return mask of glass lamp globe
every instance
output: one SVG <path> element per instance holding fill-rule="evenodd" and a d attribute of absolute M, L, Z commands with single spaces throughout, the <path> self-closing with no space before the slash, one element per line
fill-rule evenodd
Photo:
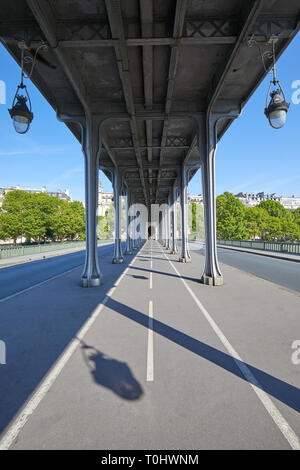
<path fill-rule="evenodd" d="M 27 98 L 21 95 L 17 95 L 16 102 L 10 110 L 9 108 L 9 112 L 13 121 L 14 127 L 17 133 L 21 134 L 25 134 L 28 130 L 31 122 L 33 118 L 33 114 L 28 108 L 26 104 Z"/>
<path fill-rule="evenodd" d="M 271 93 L 271 100 L 268 106 L 265 110 L 266 115 L 272 128 L 277 129 L 282 128 L 285 124 L 289 105 L 284 99 L 281 95 L 280 90 L 276 90 Z"/>

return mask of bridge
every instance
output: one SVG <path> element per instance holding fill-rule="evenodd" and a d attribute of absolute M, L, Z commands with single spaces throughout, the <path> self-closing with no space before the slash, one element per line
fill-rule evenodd
<path fill-rule="evenodd" d="M 216 258 L 214 163 L 217 142 L 239 113 L 274 62 L 282 53 L 298 31 L 299 10 L 298 1 L 234 1 L 194 2 L 185 0 L 157 2 L 146 1 L 73 1 L 17 0 L 2 7 L 0 35 L 6 48 L 19 63 L 24 55 L 37 61 L 33 69 L 31 62 L 23 67 L 60 118 L 82 144 L 85 162 L 87 256 L 81 282 L 83 286 L 97 286 L 102 281 L 96 254 L 97 196 L 99 166 L 113 181 L 116 217 L 119 221 L 119 196 L 123 190 L 127 193 L 128 204 L 144 204 L 150 214 L 152 204 L 167 204 L 162 216 L 163 233 L 170 231 L 170 208 L 179 194 L 182 220 L 182 238 L 181 261 L 189 261 L 186 224 L 187 183 L 200 166 L 202 171 L 206 237 L 206 261 L 201 280 L 206 284 L 219 285 L 224 282 Z M 122 262 L 119 227 L 117 222 L 114 262 Z"/>
<path fill-rule="evenodd" d="M 7 364 L 0 367 L 1 384 L 0 449 L 61 448 L 108 449 L 184 449 L 215 448 L 300 449 L 299 399 L 299 370 L 291 360 L 291 342 L 299 328 L 299 292 L 296 282 L 286 285 L 274 274 L 282 270 L 294 279 L 297 274 L 296 263 L 217 249 L 214 169 L 217 144 L 271 68 L 299 31 L 300 8 L 297 0 L 210 1 L 92 0 L 17 0 L 3 4 L 0 14 L 0 39 L 12 56 L 23 68 L 63 122 L 81 143 L 85 162 L 86 226 L 86 250 L 0 269 L 1 339 L 7 344 Z M 205 247 L 190 252 L 187 237 L 187 184 L 201 167 L 204 207 Z M 97 196 L 99 168 L 109 177 L 113 184 L 115 212 L 115 240 L 113 245 L 97 247 Z M 122 244 L 120 228 L 120 195 L 127 196 L 127 241 Z M 181 234 L 177 241 L 176 201 L 180 202 Z M 264 260 L 258 268 L 253 267 L 253 256 Z M 151 217 L 152 207 L 159 207 L 154 225 Z M 159 241 L 148 239 L 148 227 Z M 247 267 L 240 265 L 242 256 L 247 256 Z M 144 206 L 146 217 L 140 218 Z"/>

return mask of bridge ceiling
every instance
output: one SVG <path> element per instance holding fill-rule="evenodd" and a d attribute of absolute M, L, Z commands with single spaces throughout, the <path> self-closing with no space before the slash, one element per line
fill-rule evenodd
<path fill-rule="evenodd" d="M 249 39 L 254 38 L 265 51 L 271 46 L 267 43 L 273 34 L 277 35 L 276 56 L 279 57 L 297 32 L 300 15 L 299 0 L 240 1 L 236 0 L 176 0 L 16 0 L 2 3 L 0 14 L 0 33 L 3 44 L 20 64 L 20 50 L 16 42 L 23 39 L 30 43 L 32 55 L 42 39 L 50 45 L 47 52 L 40 51 L 32 79 L 55 111 L 76 115 L 88 112 L 105 115 L 108 119 L 103 124 L 104 149 L 101 159 L 101 165 L 126 167 L 125 181 L 139 202 L 164 202 L 177 176 L 178 169 L 183 162 L 200 166 L 201 158 L 197 150 L 197 116 L 211 108 L 216 109 L 226 106 L 243 106 L 266 74 L 257 47 L 249 47 Z M 224 120 L 218 131 L 220 138 L 231 123 Z M 67 125 L 79 140 L 80 132 L 75 124 Z M 270 59 L 266 59 L 268 69 L 271 64 Z"/>

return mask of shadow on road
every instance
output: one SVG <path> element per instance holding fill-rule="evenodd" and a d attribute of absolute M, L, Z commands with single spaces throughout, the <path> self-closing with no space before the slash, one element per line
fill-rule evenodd
<path fill-rule="evenodd" d="M 157 320 L 153 319 L 153 331 L 184 348 L 194 353 L 235 375 L 240 378 L 247 381 L 260 388 L 270 395 L 297 411 L 300 412 L 300 394 L 298 388 L 271 375 L 255 367 L 244 362 L 240 361 L 225 353 L 163 323 Z M 110 298 L 107 304 L 107 306 L 124 316 L 138 323 L 148 329 L 149 325 L 149 320 L 148 316 L 117 301 Z M 256 380 L 251 381 L 251 379 L 245 377 L 242 371 L 246 367 L 249 369 Z"/>
<path fill-rule="evenodd" d="M 17 415 L 17 414 L 75 336 L 94 310 L 102 301 L 109 290 L 116 282 L 136 254 L 130 256 L 126 256 L 124 264 L 113 265 L 111 261 L 114 247 L 110 246 L 109 254 L 100 256 L 100 264 L 104 277 L 103 284 L 99 287 L 91 289 L 82 289 L 79 284 L 82 267 L 39 286 L 30 291 L 8 300 L 0 304 L 0 339 L 6 342 L 7 356 L 6 365 L 0 365 L 0 435 Z M 125 364 L 122 369 L 118 361 L 109 361 L 103 356 L 94 356 L 95 375 L 94 379 L 105 386 L 115 387 L 117 394 L 117 383 L 113 384 L 112 380 L 109 376 L 109 365 L 122 383 L 118 389 L 125 397 L 126 391 L 125 378 L 130 382 L 130 371 Z M 134 397 L 133 380 L 127 392 L 129 397 L 130 392 Z M 106 364 L 105 375 L 101 376 L 101 368 Z"/>
<path fill-rule="evenodd" d="M 136 279 L 146 280 L 149 278 L 145 276 L 127 274 L 127 276 L 132 277 Z"/>
<path fill-rule="evenodd" d="M 112 358 L 104 354 L 92 346 L 90 346 L 81 341 L 81 349 L 84 360 L 95 382 L 102 386 L 110 389 L 120 397 L 127 400 L 138 400 L 143 394 L 143 389 L 137 380 L 136 380 L 127 364 Z"/>

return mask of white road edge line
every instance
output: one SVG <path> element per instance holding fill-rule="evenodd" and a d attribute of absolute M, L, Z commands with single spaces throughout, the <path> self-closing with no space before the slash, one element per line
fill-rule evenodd
<path fill-rule="evenodd" d="M 150 289 L 152 289 L 153 284 L 152 277 L 153 277 L 152 274 L 154 273 L 150 272 Z"/>
<path fill-rule="evenodd" d="M 154 360 L 153 339 L 153 303 L 151 299 L 149 302 L 149 310 L 148 331 L 148 338 L 147 359 L 147 381 L 151 383 L 154 379 Z"/>
<path fill-rule="evenodd" d="M 91 327 L 114 292 L 118 284 L 124 277 L 130 268 L 134 263 L 139 251 L 118 279 L 114 286 L 110 289 L 101 303 L 95 309 L 89 318 L 81 328 L 74 339 L 71 341 L 47 375 L 38 388 L 33 394 L 23 409 L 12 424 L 4 434 L 0 441 L 0 450 L 8 450 L 11 446 L 32 414 L 36 409 L 58 377 L 64 367 L 73 354 L 88 331 Z"/>
<path fill-rule="evenodd" d="M 268 395 L 239 355 L 233 347 L 222 331 L 199 300 L 187 283 L 181 276 L 178 270 L 166 254 L 162 251 L 164 255 L 171 265 L 183 283 L 200 310 L 228 352 L 232 357 L 241 372 L 250 385 L 269 414 L 293 450 L 300 450 L 300 442 L 299 438 L 274 404 Z"/>
<path fill-rule="evenodd" d="M 17 292 L 1 299 L 0 298 L 0 303 L 2 303 L 15 297 L 22 294 L 27 292 L 46 283 L 50 281 L 58 278 L 73 271 L 79 267 L 82 266 L 83 263 L 80 264 L 74 267 L 69 270 L 63 272 L 38 283 Z M 107 251 L 109 250 L 103 250 L 102 254 Z"/>
<path fill-rule="evenodd" d="M 33 285 L 8 296 L 1 299 L 0 298 L 0 303 L 4 302 L 29 291 L 46 283 L 50 281 L 58 278 L 73 271 L 82 265 L 77 265 L 77 266 L 69 270 L 63 272 L 50 278 Z"/>

